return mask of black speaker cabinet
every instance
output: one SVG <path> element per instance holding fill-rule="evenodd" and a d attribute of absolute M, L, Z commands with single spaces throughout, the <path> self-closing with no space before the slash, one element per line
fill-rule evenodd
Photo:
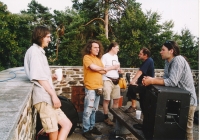
<path fill-rule="evenodd" d="M 145 136 L 146 139 L 163 140 L 184 140 L 186 135 L 186 130 L 188 117 L 188 113 L 190 104 L 190 98 L 191 94 L 188 92 L 182 89 L 175 87 L 168 87 L 164 86 L 152 85 L 147 88 L 144 106 L 144 110 L 143 115 L 144 113 L 143 126 L 143 132 Z"/>

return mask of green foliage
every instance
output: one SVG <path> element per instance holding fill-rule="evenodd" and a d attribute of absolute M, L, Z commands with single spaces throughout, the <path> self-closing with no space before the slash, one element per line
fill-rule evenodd
<path fill-rule="evenodd" d="M 184 29 L 181 31 L 181 35 L 178 36 L 178 37 L 180 41 L 180 45 L 181 55 L 183 55 L 187 60 L 190 65 L 191 69 L 198 69 L 199 61 L 198 62 L 199 58 L 199 38 L 196 39 L 190 32 L 188 29 Z"/>
<path fill-rule="evenodd" d="M 88 40 L 89 39 L 96 39 L 101 41 L 104 47 L 105 52 L 111 41 L 115 41 L 119 43 L 120 47 L 119 56 L 121 67 L 138 67 L 142 63 L 138 59 L 138 53 L 142 47 L 146 47 L 150 49 L 155 63 L 155 68 L 159 68 L 162 69 L 164 65 L 164 60 L 161 59 L 160 52 L 163 43 L 167 40 L 175 40 L 180 46 L 181 54 L 187 57 L 189 63 L 192 69 L 198 69 L 199 61 L 198 63 L 199 51 L 199 38 L 194 37 L 188 29 L 183 29 L 180 35 L 173 33 L 172 29 L 174 25 L 173 21 L 166 21 L 161 24 L 160 22 L 161 16 L 157 12 L 147 11 L 147 13 L 142 12 L 140 3 L 138 3 L 134 0 L 123 1 L 119 0 L 112 1 L 98 0 L 84 0 L 83 2 L 79 2 L 79 0 L 73 0 L 73 8 L 60 11 L 55 10 L 51 14 L 48 7 L 43 6 L 34 0 L 29 3 L 27 10 L 21 11 L 21 14 L 13 14 L 7 11 L 7 6 L 0 2 L 0 35 L 0 71 L 9 67 L 23 66 L 24 54 L 31 44 L 31 32 L 35 25 L 41 25 L 48 26 L 51 30 L 52 36 L 52 40 L 48 47 L 45 50 L 50 65 L 77 66 L 82 65 L 82 60 L 81 51 Z M 108 40 L 105 35 L 105 26 L 104 15 L 107 7 L 109 10 Z"/>
<path fill-rule="evenodd" d="M 26 41 L 30 40 L 30 32 L 29 25 L 28 25 L 31 18 L 29 16 L 25 16 L 14 14 L 9 13 L 7 10 L 5 5 L 2 5 L 4 4 L 0 2 L 0 10 L 1 8 L 0 17 L 0 29 L 1 27 L 0 34 L 1 34 L 0 39 L 0 58 L 1 62 L 0 65 L 1 69 L 12 67 L 22 66 L 23 65 L 24 53 L 29 43 Z"/>

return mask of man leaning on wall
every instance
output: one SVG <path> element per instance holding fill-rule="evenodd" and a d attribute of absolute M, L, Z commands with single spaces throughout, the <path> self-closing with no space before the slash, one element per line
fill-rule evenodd
<path fill-rule="evenodd" d="M 72 126 L 71 122 L 60 108 L 61 107 L 61 103 L 56 93 L 52 82 L 52 78 L 57 76 L 51 74 L 51 73 L 47 59 L 45 55 L 45 53 L 44 48 L 47 47 L 51 40 L 50 38 L 51 36 L 50 31 L 47 27 L 43 26 L 38 26 L 34 28 L 32 35 L 32 45 L 26 52 L 24 60 L 24 66 L 25 72 L 28 77 L 30 81 L 34 83 L 32 98 L 34 106 L 39 113 L 42 124 L 43 127 L 45 132 L 49 134 L 49 139 L 52 140 L 66 140 Z M 58 133 L 58 123 L 61 127 Z"/>

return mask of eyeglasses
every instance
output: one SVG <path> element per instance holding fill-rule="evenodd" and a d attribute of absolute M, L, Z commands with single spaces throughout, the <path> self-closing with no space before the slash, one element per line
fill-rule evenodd
<path fill-rule="evenodd" d="M 172 45 L 171 42 L 172 41 L 167 41 L 164 43 L 168 43 Z"/>

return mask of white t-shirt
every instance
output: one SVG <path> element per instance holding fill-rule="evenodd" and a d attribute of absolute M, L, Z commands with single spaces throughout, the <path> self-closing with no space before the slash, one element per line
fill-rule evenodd
<path fill-rule="evenodd" d="M 108 53 L 107 53 L 103 55 L 101 59 L 104 66 L 105 67 L 107 67 L 115 65 L 119 63 L 118 58 L 118 56 L 116 55 L 112 55 Z M 105 74 L 103 76 L 103 80 L 110 80 L 106 77 L 110 77 L 115 79 L 119 78 L 119 75 L 118 70 L 111 70 L 109 71 Z"/>

